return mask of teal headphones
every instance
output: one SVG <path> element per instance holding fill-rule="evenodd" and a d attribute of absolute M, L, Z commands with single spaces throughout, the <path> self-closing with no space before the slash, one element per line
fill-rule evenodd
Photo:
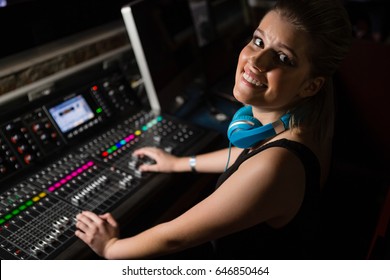
<path fill-rule="evenodd" d="M 263 125 L 257 119 L 253 117 L 252 108 L 251 106 L 244 106 L 237 111 L 233 117 L 231 122 L 228 128 L 227 134 L 228 138 L 233 145 L 242 148 L 248 148 L 252 147 L 259 142 L 266 139 L 274 136 L 284 131 L 289 128 L 290 114 L 285 114 L 278 120 L 269 124 Z"/>

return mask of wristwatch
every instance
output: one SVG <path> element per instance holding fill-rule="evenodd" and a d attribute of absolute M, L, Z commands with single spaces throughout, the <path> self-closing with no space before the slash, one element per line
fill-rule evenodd
<path fill-rule="evenodd" d="M 192 172 L 196 172 L 196 156 L 192 155 L 194 156 L 190 156 L 189 161 L 189 165 L 191 169 Z"/>

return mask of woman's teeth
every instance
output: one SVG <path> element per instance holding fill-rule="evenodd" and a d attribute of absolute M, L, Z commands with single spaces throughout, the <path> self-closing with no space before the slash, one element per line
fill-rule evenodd
<path fill-rule="evenodd" d="M 256 86 L 264 86 L 264 84 L 263 84 L 259 81 L 255 79 L 254 79 L 246 73 L 244 71 L 243 76 L 243 78 L 250 83 Z"/>

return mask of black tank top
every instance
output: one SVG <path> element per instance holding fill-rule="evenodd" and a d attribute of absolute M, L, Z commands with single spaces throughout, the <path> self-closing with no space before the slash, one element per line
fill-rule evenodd
<path fill-rule="evenodd" d="M 218 187 L 233 174 L 244 161 L 253 156 L 269 148 L 276 147 L 282 147 L 287 149 L 296 155 L 301 161 L 305 170 L 305 192 L 302 204 L 297 214 L 288 224 L 281 228 L 275 229 L 264 223 L 259 224 L 247 229 L 216 240 L 215 245 L 217 259 L 320 259 L 319 245 L 320 215 L 319 216 L 320 200 L 320 164 L 315 154 L 307 147 L 301 143 L 285 139 L 281 139 L 269 143 L 250 153 L 249 150 L 244 150 L 240 155 L 232 166 L 222 174 L 218 180 L 216 187 Z M 234 211 L 234 205 L 231 210 Z"/>

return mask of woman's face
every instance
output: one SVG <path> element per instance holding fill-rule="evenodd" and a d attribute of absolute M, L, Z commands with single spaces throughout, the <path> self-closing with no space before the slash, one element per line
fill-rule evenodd
<path fill-rule="evenodd" d="M 307 35 L 302 31 L 296 30 L 294 26 L 282 18 L 278 13 L 271 11 L 263 19 L 258 27 L 255 31 L 252 39 L 243 49 L 240 54 L 237 67 L 235 79 L 235 84 L 233 92 L 236 99 L 242 103 L 254 106 L 257 111 L 272 112 L 270 111 L 284 112 L 300 99 L 308 95 L 311 87 L 309 76 L 310 65 L 306 55 L 308 51 L 308 44 Z"/>

